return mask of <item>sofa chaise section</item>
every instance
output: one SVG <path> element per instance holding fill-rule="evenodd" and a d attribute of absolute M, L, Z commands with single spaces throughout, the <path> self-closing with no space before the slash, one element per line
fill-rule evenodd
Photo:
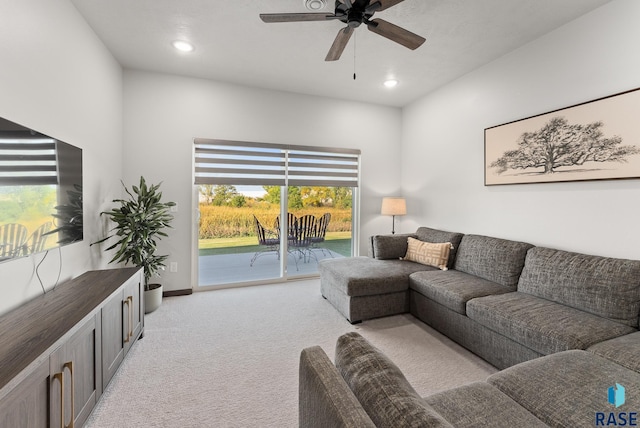
<path fill-rule="evenodd" d="M 453 263 L 457 248 L 462 238 L 462 234 L 421 227 L 413 234 L 373 236 L 371 240 L 371 247 L 369 251 L 375 257 L 355 257 L 340 259 L 326 259 L 319 262 L 318 269 L 320 274 L 321 294 L 343 315 L 353 324 L 364 320 L 409 312 L 409 276 L 414 272 L 437 270 L 437 268 L 401 259 L 407 253 L 407 238 L 412 237 L 426 242 L 439 243 L 449 242 L 453 245 L 449 257 L 449 264 Z"/>
<path fill-rule="evenodd" d="M 336 309 L 352 323 L 356 323 L 368 319 L 409 312 L 408 289 L 408 277 L 412 273 L 429 267 L 414 262 L 402 262 L 398 260 L 377 260 L 365 257 L 338 259 L 326 259 L 321 261 L 318 266 L 320 274 L 321 293 Z"/>

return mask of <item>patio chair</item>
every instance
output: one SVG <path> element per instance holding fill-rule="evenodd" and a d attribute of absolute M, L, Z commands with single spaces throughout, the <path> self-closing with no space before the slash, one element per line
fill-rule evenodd
<path fill-rule="evenodd" d="M 272 230 L 266 229 L 259 221 L 255 215 L 253 215 L 254 219 L 255 230 L 257 234 L 258 242 L 259 246 L 263 248 L 256 252 L 250 262 L 250 266 L 252 267 L 257 258 L 270 252 L 275 252 L 279 260 L 280 253 L 279 250 L 280 244 L 279 233 Z"/>
<path fill-rule="evenodd" d="M 312 246 L 311 244 L 310 250 L 321 250 L 323 255 L 325 255 L 325 249 L 333 259 L 334 257 L 330 249 L 321 245 L 325 242 L 325 238 L 328 225 L 331 219 L 331 213 L 326 213 L 319 218 L 317 223 L 316 234 L 311 239 Z"/>
<path fill-rule="evenodd" d="M 4 225 L 0 226 L 0 258 L 11 258 L 20 256 L 27 238 L 27 229 L 24 225 L 16 223 L 9 223 Z"/>
<path fill-rule="evenodd" d="M 316 225 L 317 221 L 314 215 L 306 215 L 297 219 L 295 224 L 294 235 L 289 237 L 288 242 L 289 248 L 299 252 L 300 256 L 304 261 L 306 263 L 312 254 L 309 250 L 312 244 L 312 239 L 316 233 Z M 313 255 L 317 259 L 317 256 Z"/>
<path fill-rule="evenodd" d="M 23 251 L 22 251 L 24 255 L 34 254 L 43 251 L 47 240 L 50 235 L 48 232 L 52 229 L 53 223 L 49 221 L 43 224 L 36 229 L 29 237 L 23 246 Z"/>
<path fill-rule="evenodd" d="M 295 235 L 295 230 L 297 218 L 294 214 L 293 214 L 289 212 L 287 214 L 287 219 L 288 237 L 292 239 Z M 274 229 L 278 231 L 279 234 L 280 230 L 280 215 L 278 215 L 274 223 Z"/>
<path fill-rule="evenodd" d="M 250 264 L 251 268 L 256 259 L 262 255 L 266 254 L 269 252 L 275 251 L 277 255 L 278 261 L 280 258 L 280 228 L 273 230 L 265 228 L 259 221 L 254 214 L 254 220 L 256 231 L 258 238 L 259 245 L 265 248 L 256 252 L 251 260 Z M 296 270 L 299 270 L 296 257 L 295 256 L 289 247 L 287 250 L 289 254 L 293 255 L 294 262 L 296 266 Z M 276 219 L 276 223 L 278 223 L 280 219 Z"/>

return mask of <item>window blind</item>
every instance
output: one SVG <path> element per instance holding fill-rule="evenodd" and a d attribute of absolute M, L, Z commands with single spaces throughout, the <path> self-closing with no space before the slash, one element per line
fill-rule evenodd
<path fill-rule="evenodd" d="M 326 148 L 219 140 L 196 138 L 194 142 L 195 146 L 195 184 L 232 185 L 267 185 L 353 187 L 358 187 L 360 150 Z"/>
<path fill-rule="evenodd" d="M 57 160 L 55 140 L 43 137 L 35 138 L 30 138 L 17 135 L 15 138 L 4 132 L 0 142 L 0 185 L 40 185 L 57 184 Z"/>

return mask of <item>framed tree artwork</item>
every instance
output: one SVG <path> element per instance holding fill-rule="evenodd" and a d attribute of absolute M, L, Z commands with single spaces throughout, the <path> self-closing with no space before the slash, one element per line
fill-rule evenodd
<path fill-rule="evenodd" d="M 485 186 L 492 185 L 633 178 L 640 178 L 640 88 L 584 103 L 485 129 Z"/>

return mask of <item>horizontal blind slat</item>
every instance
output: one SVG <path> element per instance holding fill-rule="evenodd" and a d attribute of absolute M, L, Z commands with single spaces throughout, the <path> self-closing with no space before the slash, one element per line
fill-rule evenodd
<path fill-rule="evenodd" d="M 15 135 L 7 135 L 11 133 L 4 132 L 0 141 L 0 186 L 45 185 L 57 185 L 57 157 L 56 152 L 57 148 L 56 141 L 51 139 L 45 139 L 41 136 L 32 136 L 26 133 L 15 133 Z"/>
<path fill-rule="evenodd" d="M 359 151 L 346 149 L 313 148 L 309 147 L 270 144 L 264 143 L 245 143 L 234 141 L 198 139 L 194 139 L 195 147 L 195 184 L 217 184 L 278 185 L 299 185 L 357 187 L 359 174 Z"/>
<path fill-rule="evenodd" d="M 196 173 L 224 174 L 235 175 L 239 177 L 244 176 L 274 175 L 278 175 L 279 176 L 283 174 L 283 171 L 273 170 L 254 170 L 232 169 L 223 168 L 201 167 L 196 167 L 195 169 Z"/>

